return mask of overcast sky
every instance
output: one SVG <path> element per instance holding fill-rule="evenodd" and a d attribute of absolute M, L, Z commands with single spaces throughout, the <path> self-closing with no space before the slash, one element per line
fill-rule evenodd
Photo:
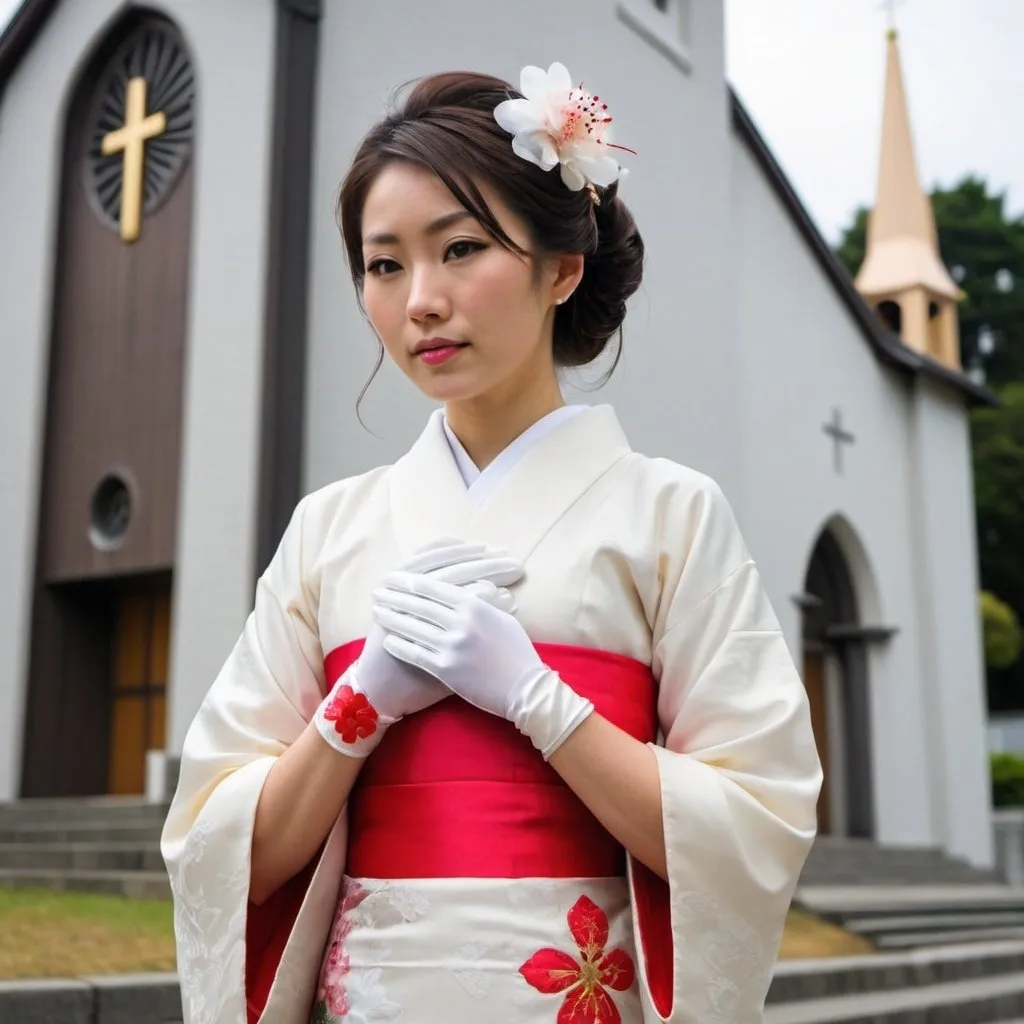
<path fill-rule="evenodd" d="M 833 242 L 857 205 L 870 202 L 874 190 L 881 111 L 886 17 L 878 0 L 726 0 L 728 68 L 730 79 L 825 236 Z M 1024 0 L 903 0 L 896 12 L 919 168 L 925 184 L 952 184 L 967 172 L 979 173 L 1007 194 L 1010 213 L 1024 213 L 1024 139 L 1019 112 L 1024 84 Z M 21 0 L 0 0 L 0 26 L 4 26 Z"/>

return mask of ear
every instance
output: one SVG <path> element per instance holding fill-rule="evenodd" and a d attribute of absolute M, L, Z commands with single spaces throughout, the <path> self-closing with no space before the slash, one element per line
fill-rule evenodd
<path fill-rule="evenodd" d="M 552 305 L 559 305 L 566 301 L 579 285 L 583 275 L 585 256 L 581 253 L 568 253 L 549 258 L 546 276 L 547 295 Z"/>

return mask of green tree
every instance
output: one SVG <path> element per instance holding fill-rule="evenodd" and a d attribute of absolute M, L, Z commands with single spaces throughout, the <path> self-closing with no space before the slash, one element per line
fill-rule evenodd
<path fill-rule="evenodd" d="M 989 591 L 983 591 L 979 595 L 983 629 L 985 661 L 987 666 L 998 669 L 1009 668 L 1020 656 L 1022 640 L 1020 624 L 1014 610 Z"/>
<path fill-rule="evenodd" d="M 983 366 L 990 387 L 1024 379 L 1024 218 L 1009 218 L 1005 211 L 1005 195 L 989 193 L 985 181 L 969 175 L 951 189 L 936 188 L 931 195 L 943 260 L 966 295 L 958 308 L 963 366 Z M 844 233 L 836 253 L 853 276 L 863 261 L 866 243 L 867 209 L 858 209 L 851 225 Z M 995 348 L 987 353 L 985 338 L 989 338 Z"/>
<path fill-rule="evenodd" d="M 976 410 L 972 415 L 972 441 L 981 584 L 1011 607 L 1019 620 L 1024 616 L 1024 385 L 1023 381 L 1001 388 L 999 407 Z M 1011 665 L 993 665 L 994 672 L 990 673 L 990 694 L 996 706 L 1005 706 L 1006 701 L 1024 704 L 1024 661 L 1018 659 Z"/>

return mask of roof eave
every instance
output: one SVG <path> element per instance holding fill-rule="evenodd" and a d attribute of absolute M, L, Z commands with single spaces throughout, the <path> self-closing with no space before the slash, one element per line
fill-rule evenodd
<path fill-rule="evenodd" d="M 25 0 L 22 4 L 0 37 L 0 94 L 2 94 L 9 79 L 25 54 L 29 49 L 60 0 Z"/>

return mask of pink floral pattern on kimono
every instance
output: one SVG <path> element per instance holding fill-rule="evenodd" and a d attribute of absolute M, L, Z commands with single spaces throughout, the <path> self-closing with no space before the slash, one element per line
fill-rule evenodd
<path fill-rule="evenodd" d="M 346 878 L 329 940 L 328 948 L 321 970 L 316 1002 L 324 1002 L 328 1011 L 336 1017 L 344 1017 L 350 1010 L 344 979 L 350 970 L 349 957 L 345 950 L 345 942 L 353 927 L 351 913 L 368 895 L 367 890 L 351 879 Z"/>

